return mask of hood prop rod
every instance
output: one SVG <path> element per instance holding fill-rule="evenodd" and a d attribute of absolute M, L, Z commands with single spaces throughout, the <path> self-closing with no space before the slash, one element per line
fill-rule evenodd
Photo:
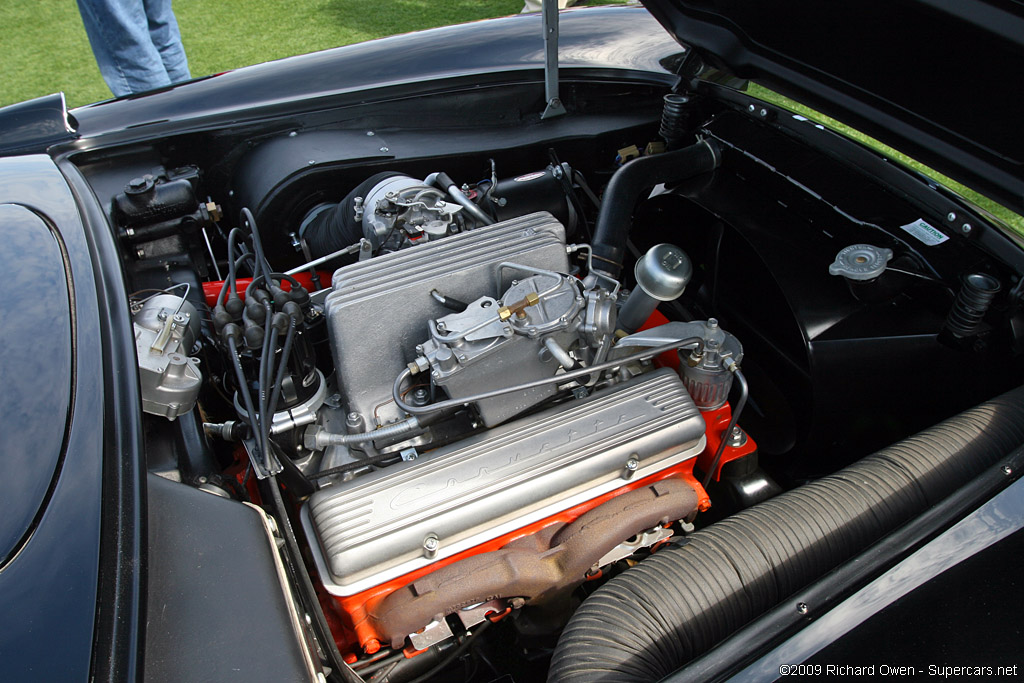
<path fill-rule="evenodd" d="M 546 119 L 567 114 L 559 94 L 558 69 L 558 26 L 559 20 L 557 0 L 543 0 L 542 13 L 542 26 L 545 49 L 545 91 L 546 107 L 540 119 Z"/>

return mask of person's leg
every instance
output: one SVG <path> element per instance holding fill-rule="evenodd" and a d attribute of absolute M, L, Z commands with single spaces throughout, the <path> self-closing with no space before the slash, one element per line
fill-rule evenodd
<path fill-rule="evenodd" d="M 191 79 L 186 56 L 182 43 L 179 28 L 171 6 L 171 0 L 144 0 L 150 35 L 153 43 L 159 53 L 171 82 L 175 83 Z"/>
<path fill-rule="evenodd" d="M 162 60 L 151 40 L 142 0 L 77 0 L 85 29 L 102 75 L 115 97 L 143 91 L 171 84 Z"/>
<path fill-rule="evenodd" d="M 542 8 L 542 0 L 525 0 L 524 7 L 520 13 L 540 12 Z M 558 5 L 560 9 L 564 9 L 575 4 L 577 0 L 558 0 Z"/>

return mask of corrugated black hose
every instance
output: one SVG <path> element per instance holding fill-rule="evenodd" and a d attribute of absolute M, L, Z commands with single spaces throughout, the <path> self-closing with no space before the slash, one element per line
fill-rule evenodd
<path fill-rule="evenodd" d="M 357 242 L 363 237 L 363 224 L 355 219 L 355 197 L 365 198 L 372 189 L 388 178 L 404 175 L 397 172 L 389 171 L 376 174 L 362 182 L 347 195 L 340 203 L 315 207 L 306 217 L 316 213 L 308 222 L 304 219 L 300 232 L 314 258 L 325 256 Z M 373 212 L 373 206 L 367 209 Z"/>
<path fill-rule="evenodd" d="M 667 548 L 613 579 L 587 599 L 570 620 L 553 655 L 549 682 L 647 682 L 661 679 L 781 601 L 939 501 L 1024 442 L 1024 386 L 982 404 L 878 452 L 838 472 L 749 508 L 690 536 L 688 544 Z"/>

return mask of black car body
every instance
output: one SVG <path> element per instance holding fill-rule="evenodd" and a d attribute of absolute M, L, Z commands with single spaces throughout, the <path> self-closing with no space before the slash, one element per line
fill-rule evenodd
<path fill-rule="evenodd" d="M 855 15 L 806 2 L 771 8 L 653 0 L 642 7 L 582 8 L 560 14 L 556 101 L 545 75 L 541 16 L 521 16 L 400 36 L 248 68 L 66 112 L 59 95 L 0 110 L 0 258 L 13 277 L 2 307 L 3 461 L 10 482 L 2 533 L 0 666 L 10 680 L 128 679 L 223 680 L 700 680 L 840 672 L 824 667 L 897 667 L 1013 666 L 995 654 L 1020 628 L 976 618 L 965 641 L 955 632 L 970 608 L 935 611 L 934 596 L 966 581 L 982 587 L 964 599 L 1015 612 L 1022 596 L 1002 581 L 1020 541 L 1024 426 L 1021 240 L 983 210 L 863 145 L 742 90 L 747 77 L 850 124 L 1019 213 L 1024 211 L 1021 139 L 1006 94 L 1024 61 L 1020 8 L 1004 3 L 861 3 Z M 934 626 L 901 633 L 918 654 L 872 658 L 903 613 Z M 375 506 L 366 521 L 346 526 L 362 505 Z M 289 285 L 281 270 L 311 273 Z"/>

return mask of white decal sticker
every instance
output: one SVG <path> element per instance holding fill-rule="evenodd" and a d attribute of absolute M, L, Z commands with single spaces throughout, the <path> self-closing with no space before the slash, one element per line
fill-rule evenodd
<path fill-rule="evenodd" d="M 902 229 L 912 235 L 926 245 L 933 246 L 940 244 L 948 240 L 949 237 L 922 219 L 918 219 L 917 221 L 901 226 Z"/>

